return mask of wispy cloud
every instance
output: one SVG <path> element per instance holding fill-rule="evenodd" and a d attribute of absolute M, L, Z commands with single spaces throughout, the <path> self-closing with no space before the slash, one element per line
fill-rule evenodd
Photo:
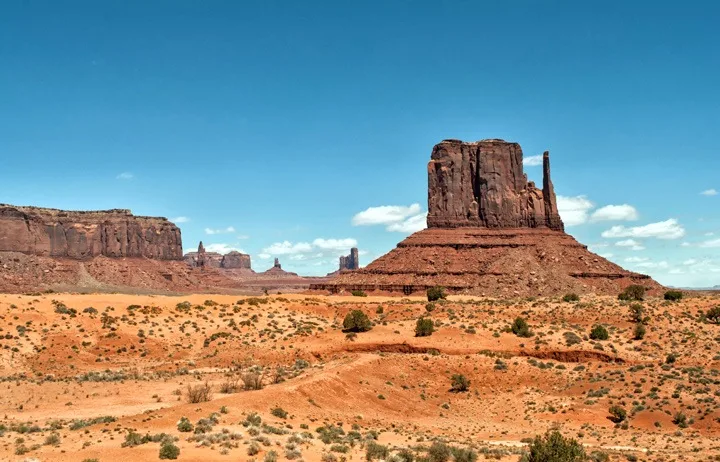
<path fill-rule="evenodd" d="M 638 219 L 638 212 L 633 206 L 626 204 L 620 205 L 608 205 L 595 210 L 590 217 L 590 222 L 609 221 L 633 221 Z"/>
<path fill-rule="evenodd" d="M 701 192 L 700 194 L 706 196 L 714 196 L 718 195 L 718 191 L 715 189 L 708 189 L 706 190 Z"/>
<path fill-rule="evenodd" d="M 363 211 L 356 214 L 352 219 L 353 226 L 382 225 L 386 225 L 386 231 L 406 233 L 411 233 L 419 231 L 427 227 L 427 212 L 422 212 L 419 204 L 416 203 L 409 206 L 383 206 L 371 207 Z"/>
<path fill-rule="evenodd" d="M 121 180 L 130 180 L 134 178 L 134 177 L 133 173 L 129 172 L 125 172 L 118 174 L 116 177 L 116 179 Z"/>
<path fill-rule="evenodd" d="M 531 156 L 525 157 L 523 159 L 523 165 L 526 166 L 538 166 L 543 165 L 543 155 L 533 155 L 535 156 Z"/>
<path fill-rule="evenodd" d="M 717 239 L 709 240 L 700 243 L 698 247 L 709 248 L 715 248 L 720 247 L 720 238 Z"/>
<path fill-rule="evenodd" d="M 191 220 L 187 217 L 183 216 L 178 216 L 180 217 L 176 217 L 170 220 L 171 221 L 174 223 L 186 223 L 190 221 Z"/>
<path fill-rule="evenodd" d="M 207 235 L 226 234 L 230 233 L 234 233 L 235 231 L 234 227 L 230 226 L 229 227 L 221 229 L 217 229 L 205 228 L 205 230 L 204 230 Z"/>
<path fill-rule="evenodd" d="M 603 238 L 623 238 L 627 237 L 642 238 L 675 239 L 682 238 L 685 234 L 685 230 L 676 219 L 669 219 L 663 222 L 651 223 L 643 226 L 631 227 L 627 227 L 619 225 L 612 227 L 601 234 Z"/>
<path fill-rule="evenodd" d="M 623 247 L 627 247 L 637 251 L 638 250 L 644 250 L 645 248 L 646 247 L 642 246 L 640 242 L 636 241 L 633 239 L 627 239 L 625 240 L 619 241 L 615 243 L 616 246 Z"/>
<path fill-rule="evenodd" d="M 357 246 L 357 242 L 354 238 L 334 239 L 328 239 L 318 238 L 313 241 L 313 246 L 320 249 L 327 250 L 339 250 L 346 251 L 351 248 Z"/>

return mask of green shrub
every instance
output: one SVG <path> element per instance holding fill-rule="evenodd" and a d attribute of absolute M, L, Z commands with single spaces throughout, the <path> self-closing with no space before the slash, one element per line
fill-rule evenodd
<path fill-rule="evenodd" d="M 542 437 L 536 436 L 529 447 L 529 453 L 526 458 L 527 462 L 584 462 L 587 458 L 586 454 L 582 445 L 572 438 L 565 438 L 557 431 L 550 431 Z"/>
<path fill-rule="evenodd" d="M 458 392 L 463 392 L 468 391 L 470 385 L 470 381 L 464 375 L 460 374 L 454 374 L 451 378 L 451 391 Z"/>
<path fill-rule="evenodd" d="M 616 423 L 619 423 L 625 420 L 627 416 L 627 413 L 625 409 L 617 405 L 609 407 L 609 412 L 611 416 L 610 420 Z"/>
<path fill-rule="evenodd" d="M 665 300 L 674 301 L 678 301 L 682 299 L 683 298 L 683 294 L 681 291 L 677 290 L 669 290 L 664 293 L 664 298 Z"/>
<path fill-rule="evenodd" d="M 347 314 L 343 322 L 343 327 L 345 332 L 364 332 L 369 331 L 372 327 L 371 323 L 367 315 L 363 311 L 359 310 L 354 310 Z"/>
<path fill-rule="evenodd" d="M 634 340 L 642 340 L 644 337 L 646 333 L 646 329 L 644 325 L 641 323 L 639 323 L 635 325 L 633 336 L 634 335 Z"/>
<path fill-rule="evenodd" d="M 288 415 L 288 412 L 283 409 L 279 407 L 278 407 L 271 409 L 271 414 L 276 417 L 284 419 L 286 419 Z"/>
<path fill-rule="evenodd" d="M 438 300 L 445 299 L 446 295 L 443 287 L 436 286 L 431 288 L 427 289 L 427 298 L 429 302 L 433 302 Z"/>
<path fill-rule="evenodd" d="M 362 290 L 354 290 L 352 291 L 351 292 L 352 296 L 361 297 L 367 297 L 367 294 Z"/>
<path fill-rule="evenodd" d="M 678 427 L 682 428 L 686 428 L 688 425 L 687 417 L 684 413 L 680 412 L 676 413 L 673 419 L 673 423 L 677 425 Z"/>
<path fill-rule="evenodd" d="M 563 301 L 566 302 L 576 302 L 580 300 L 580 297 L 575 293 L 569 293 L 565 295 L 564 294 Z"/>
<path fill-rule="evenodd" d="M 716 306 L 708 310 L 708 311 L 705 316 L 708 322 L 710 322 L 716 324 L 720 324 L 720 306 Z"/>
<path fill-rule="evenodd" d="M 165 442 L 161 447 L 159 453 L 159 459 L 170 459 L 172 460 L 177 459 L 180 453 L 180 449 L 174 444 L 170 442 Z"/>
<path fill-rule="evenodd" d="M 515 335 L 519 337 L 523 337 L 527 338 L 532 336 L 532 332 L 531 332 L 526 320 L 521 317 L 517 317 L 511 326 L 511 330 Z"/>
<path fill-rule="evenodd" d="M 177 430 L 181 432 L 190 432 L 194 430 L 194 427 L 188 418 L 183 416 L 178 422 L 177 425 Z"/>
<path fill-rule="evenodd" d="M 420 317 L 417 321 L 415 329 L 415 335 L 418 337 L 430 336 L 434 331 L 434 325 L 432 319 L 424 318 Z"/>
<path fill-rule="evenodd" d="M 672 353 L 670 354 L 668 354 L 666 358 L 666 364 L 671 364 L 675 363 L 677 359 L 677 355 Z"/>
<path fill-rule="evenodd" d="M 428 313 L 430 313 L 435 310 L 436 306 L 435 303 L 430 302 L 425 305 L 425 308 Z"/>
<path fill-rule="evenodd" d="M 643 301 L 644 299 L 646 289 L 642 286 L 638 285 L 631 285 L 627 287 L 626 286 L 625 290 L 618 295 L 618 300 L 631 301 Z"/>
<path fill-rule="evenodd" d="M 453 462 L 476 462 L 478 458 L 477 454 L 471 449 L 467 448 L 463 448 L 451 447 L 451 450 L 453 458 Z"/>
<path fill-rule="evenodd" d="M 601 325 L 595 325 L 592 329 L 589 336 L 593 340 L 608 340 L 609 336 L 607 329 Z"/>

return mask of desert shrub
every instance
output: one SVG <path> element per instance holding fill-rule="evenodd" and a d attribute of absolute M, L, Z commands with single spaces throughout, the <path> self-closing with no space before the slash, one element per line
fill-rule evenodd
<path fill-rule="evenodd" d="M 253 426 L 257 426 L 261 425 L 262 420 L 261 416 L 256 413 L 257 412 L 253 412 L 249 414 L 248 415 L 243 423 L 242 421 L 242 425 L 246 427 Z"/>
<path fill-rule="evenodd" d="M 580 297 L 575 293 L 568 293 L 563 296 L 563 301 L 566 302 L 576 302 L 580 300 Z"/>
<path fill-rule="evenodd" d="M 582 445 L 572 438 L 565 438 L 557 431 L 551 431 L 542 436 L 536 436 L 529 446 L 529 452 L 526 458 L 527 462 L 582 462 L 586 461 L 587 457 Z"/>
<path fill-rule="evenodd" d="M 343 327 L 345 332 L 364 332 L 368 331 L 372 328 L 371 323 L 367 315 L 363 311 L 359 310 L 353 310 L 347 314 L 343 322 Z"/>
<path fill-rule="evenodd" d="M 418 337 L 430 336 L 434 331 L 434 325 L 432 320 L 427 318 L 422 318 L 422 317 L 417 320 L 415 330 L 415 335 Z"/>
<path fill-rule="evenodd" d="M 521 317 L 517 317 L 514 321 L 511 326 L 511 330 L 515 335 L 519 337 L 523 337 L 527 338 L 532 336 L 529 326 L 526 320 Z"/>
<path fill-rule="evenodd" d="M 677 355 L 672 353 L 667 355 L 666 360 L 665 359 L 666 364 L 671 364 L 675 363 L 677 359 Z"/>
<path fill-rule="evenodd" d="M 248 446 L 247 450 L 247 454 L 251 456 L 257 455 L 260 451 L 260 446 L 256 443 L 258 442 L 253 442 Z"/>
<path fill-rule="evenodd" d="M 641 323 L 637 323 L 639 324 L 636 324 L 633 332 L 633 336 L 635 340 L 642 340 L 644 337 L 646 333 L 646 329 L 644 325 Z"/>
<path fill-rule="evenodd" d="M 708 310 L 705 316 L 708 322 L 716 324 L 720 324 L 720 306 L 716 306 Z"/>
<path fill-rule="evenodd" d="M 177 430 L 181 432 L 190 432 L 194 430 L 194 427 L 188 418 L 183 416 L 178 422 L 177 425 Z"/>
<path fill-rule="evenodd" d="M 428 313 L 430 313 L 435 310 L 436 306 L 435 303 L 430 302 L 425 305 L 425 308 Z"/>
<path fill-rule="evenodd" d="M 278 455 L 276 451 L 275 451 L 270 450 L 265 456 L 263 460 L 263 462 L 277 462 L 278 458 Z"/>
<path fill-rule="evenodd" d="M 161 447 L 159 453 L 159 459 L 168 459 L 172 460 L 177 459 L 180 453 L 180 448 L 171 442 L 165 442 Z"/>
<path fill-rule="evenodd" d="M 679 412 L 674 415 L 673 419 L 673 423 L 677 425 L 678 427 L 682 428 L 686 428 L 688 425 L 687 417 L 684 413 L 680 412 Z"/>
<path fill-rule="evenodd" d="M 463 392 L 468 391 L 470 385 L 470 381 L 464 375 L 460 374 L 454 374 L 451 378 L 451 391 L 458 392 Z"/>
<path fill-rule="evenodd" d="M 683 298 L 683 294 L 681 291 L 677 290 L 669 290 L 664 293 L 664 298 L 665 300 L 674 301 L 678 301 L 682 299 Z"/>
<path fill-rule="evenodd" d="M 646 312 L 644 307 L 639 303 L 634 303 L 630 305 L 629 310 L 630 318 L 632 322 L 639 323 L 647 324 L 651 318 L 648 316 L 646 316 Z"/>
<path fill-rule="evenodd" d="M 478 458 L 477 454 L 473 450 L 469 448 L 465 448 L 451 447 L 451 451 L 453 458 L 453 462 L 476 462 Z"/>
<path fill-rule="evenodd" d="M 627 413 L 625 409 L 617 405 L 609 407 L 610 420 L 616 423 L 619 423 L 625 420 L 627 416 Z"/>
<path fill-rule="evenodd" d="M 430 303 L 436 301 L 447 298 L 443 287 L 435 286 L 427 289 L 427 298 Z"/>
<path fill-rule="evenodd" d="M 46 437 L 44 443 L 46 445 L 56 446 L 59 445 L 61 440 L 59 435 L 56 433 L 52 433 Z"/>
<path fill-rule="evenodd" d="M 354 290 L 352 291 L 351 292 L 352 296 L 361 297 L 367 297 L 367 294 L 362 290 Z"/>
<path fill-rule="evenodd" d="M 286 419 L 288 415 L 288 412 L 283 409 L 279 407 L 276 407 L 271 410 L 271 414 L 276 417 L 284 419 Z"/>
<path fill-rule="evenodd" d="M 230 394 L 238 392 L 240 389 L 240 383 L 239 385 L 240 378 L 235 377 L 228 378 L 220 384 L 219 392 L 225 394 Z"/>
<path fill-rule="evenodd" d="M 369 441 L 366 446 L 366 460 L 371 461 L 376 459 L 381 460 L 387 459 L 389 455 L 389 451 L 387 447 L 374 442 L 375 441 Z"/>
<path fill-rule="evenodd" d="M 263 375 L 257 372 L 249 372 L 242 375 L 242 379 L 245 390 L 259 390 L 263 388 Z"/>
<path fill-rule="evenodd" d="M 590 462 L 609 462 L 610 460 L 609 456 L 607 453 L 599 451 L 593 451 L 589 456 L 589 458 Z"/>
<path fill-rule="evenodd" d="M 592 329 L 589 336 L 593 340 L 608 340 L 609 336 L 607 329 L 601 325 L 595 325 Z"/>
<path fill-rule="evenodd" d="M 189 403 L 200 403 L 210 401 L 211 397 L 211 386 L 206 382 L 203 384 L 194 386 L 188 385 L 187 394 L 187 398 Z"/>
<path fill-rule="evenodd" d="M 411 451 L 407 449 L 402 449 L 396 454 L 395 458 L 396 458 L 398 462 L 414 462 L 415 458 L 414 453 Z"/>
<path fill-rule="evenodd" d="M 428 460 L 431 462 L 446 462 L 450 458 L 451 452 L 450 447 L 446 444 L 442 442 L 437 441 L 432 444 L 428 450 Z"/>
<path fill-rule="evenodd" d="M 643 301 L 644 299 L 646 288 L 640 285 L 629 285 L 625 290 L 618 295 L 618 300 L 631 301 Z"/>

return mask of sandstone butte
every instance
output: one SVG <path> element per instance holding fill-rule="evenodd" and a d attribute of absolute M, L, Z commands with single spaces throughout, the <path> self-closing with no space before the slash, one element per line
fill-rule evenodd
<path fill-rule="evenodd" d="M 395 249 L 359 270 L 341 273 L 330 282 L 312 285 L 310 289 L 337 293 L 353 291 L 416 293 L 435 286 L 442 286 L 451 292 L 493 296 L 512 295 L 531 296 L 561 294 L 569 292 L 615 294 L 630 284 L 640 284 L 651 290 L 661 289 L 660 285 L 648 276 L 629 271 L 595 254 L 564 231 L 551 178 L 549 152 L 543 154 L 543 183 L 541 189 L 528 179 L 523 169 L 523 154 L 519 144 L 497 139 L 489 139 L 476 142 L 445 140 L 434 146 L 428 166 L 428 204 L 427 229 L 415 233 L 399 243 Z"/>

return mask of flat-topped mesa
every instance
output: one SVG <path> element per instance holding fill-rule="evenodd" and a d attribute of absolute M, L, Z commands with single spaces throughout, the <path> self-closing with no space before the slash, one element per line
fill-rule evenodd
<path fill-rule="evenodd" d="M 339 267 L 338 271 L 349 270 L 355 270 L 359 269 L 359 252 L 357 248 L 351 248 L 350 254 L 346 256 L 339 256 Z"/>
<path fill-rule="evenodd" d="M 14 206 L 0 203 L 0 251 L 11 251 L 40 256 L 88 259 L 99 256 L 118 258 L 123 257 L 140 257 L 163 260 L 182 260 L 182 246 L 180 229 L 166 218 L 134 216 L 129 210 L 117 209 L 102 211 L 68 211 L 46 208 Z"/>
<path fill-rule="evenodd" d="M 479 227 L 492 228 L 546 228 L 563 231 L 564 225 L 558 213 L 556 197 L 550 174 L 549 152 L 543 154 L 543 189 L 537 188 L 533 182 L 529 182 L 523 170 L 523 154 L 519 144 L 496 139 L 468 143 L 457 140 L 446 140 L 434 146 L 428 168 L 428 227 L 435 228 Z"/>

